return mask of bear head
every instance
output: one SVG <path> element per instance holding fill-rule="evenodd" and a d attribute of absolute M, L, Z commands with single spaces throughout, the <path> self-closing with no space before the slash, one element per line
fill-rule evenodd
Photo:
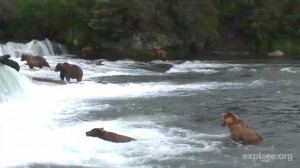
<path fill-rule="evenodd" d="M 0 61 L 4 60 L 8 60 L 10 57 L 11 56 L 7 54 L 5 55 L 4 55 L 0 57 Z"/>
<path fill-rule="evenodd" d="M 45 66 L 47 67 L 51 67 L 50 66 L 48 62 L 45 62 Z"/>
<path fill-rule="evenodd" d="M 94 128 L 91 130 L 86 132 L 86 136 L 95 137 L 99 137 L 106 131 L 102 128 Z"/>
<path fill-rule="evenodd" d="M 223 126 L 227 126 L 225 125 L 229 126 L 235 124 L 240 124 L 244 127 L 249 128 L 248 124 L 238 117 L 238 116 L 231 112 L 225 112 L 227 113 L 222 113 L 223 121 L 222 127 Z"/>
<path fill-rule="evenodd" d="M 65 62 L 66 63 L 58 63 L 55 68 L 54 70 L 55 72 L 62 71 L 64 68 L 65 67 L 69 65 L 69 64 Z"/>
<path fill-rule="evenodd" d="M 58 63 L 55 68 L 54 71 L 57 72 L 61 70 L 62 68 L 62 64 L 60 63 Z"/>
<path fill-rule="evenodd" d="M 32 55 L 25 53 L 23 53 L 21 57 L 21 61 L 23 61 L 28 60 L 31 56 L 32 58 Z"/>
<path fill-rule="evenodd" d="M 86 46 L 82 48 L 81 53 L 83 58 L 90 58 L 94 57 L 95 50 L 94 47 L 90 46 Z"/>

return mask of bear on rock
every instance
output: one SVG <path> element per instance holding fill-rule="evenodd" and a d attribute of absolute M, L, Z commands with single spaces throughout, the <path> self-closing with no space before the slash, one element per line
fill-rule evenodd
<path fill-rule="evenodd" d="M 10 57 L 10 55 L 4 55 L 0 57 L 0 63 L 8 66 L 15 69 L 17 71 L 19 71 L 20 70 L 20 66 L 19 65 L 16 61 L 9 59 Z"/>

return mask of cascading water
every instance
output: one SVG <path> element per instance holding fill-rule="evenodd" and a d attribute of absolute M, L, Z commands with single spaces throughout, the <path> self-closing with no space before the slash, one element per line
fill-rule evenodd
<path fill-rule="evenodd" d="M 21 64 L 25 64 L 20 62 L 20 58 L 23 53 L 30 53 L 34 55 L 48 56 L 51 55 L 63 55 L 67 54 L 67 49 L 62 45 L 58 43 L 48 40 L 50 39 L 46 39 L 41 41 L 33 40 L 27 43 L 22 43 L 8 42 L 4 44 L 0 44 L 0 56 L 7 54 L 11 56 L 11 59 L 13 59 Z M 24 76 L 17 72 L 13 69 L 4 65 L 0 64 L 0 102 L 4 101 L 10 97 L 19 97 L 25 95 L 25 87 L 29 80 Z"/>
<path fill-rule="evenodd" d="M 63 55 L 67 54 L 67 50 L 64 46 L 60 44 L 49 40 L 49 39 L 42 40 L 44 41 L 33 40 L 29 42 L 24 44 L 22 43 L 8 42 L 5 44 L 0 44 L 0 56 L 3 55 L 8 54 L 12 57 L 21 57 L 22 53 L 26 53 L 24 52 L 30 53 L 34 55 L 40 55 L 44 56 L 51 55 Z"/>
<path fill-rule="evenodd" d="M 10 97 L 21 97 L 25 95 L 26 93 L 26 86 L 28 86 L 29 80 L 25 77 L 23 76 L 13 69 L 5 65 L 0 64 L 0 103 Z"/>

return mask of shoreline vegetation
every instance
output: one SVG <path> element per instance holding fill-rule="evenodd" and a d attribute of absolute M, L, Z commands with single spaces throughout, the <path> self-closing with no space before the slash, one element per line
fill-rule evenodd
<path fill-rule="evenodd" d="M 177 0 L 171 1 L 149 0 L 65 0 L 25 0 L 1 0 L 0 5 L 0 42 L 5 43 L 9 41 L 22 43 L 33 39 L 40 40 L 47 38 L 65 45 L 71 54 L 82 56 L 81 51 L 83 47 L 90 46 L 94 49 L 91 59 L 115 59 L 154 60 L 154 50 L 161 49 L 167 51 L 166 60 L 182 59 L 221 58 L 266 58 L 276 51 L 282 52 L 289 58 L 298 58 L 300 54 L 299 26 L 300 16 L 297 11 L 300 7 L 300 1 L 294 0 L 285 1 L 281 0 L 277 1 L 267 0 L 263 1 L 257 0 L 243 0 L 239 1 L 229 0 L 193 0 L 181 1 Z"/>

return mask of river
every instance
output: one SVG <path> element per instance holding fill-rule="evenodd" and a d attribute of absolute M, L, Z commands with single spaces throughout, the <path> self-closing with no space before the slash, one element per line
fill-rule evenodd
<path fill-rule="evenodd" d="M 220 168 L 285 167 L 296 168 L 300 163 L 299 159 L 300 119 L 300 61 L 284 59 L 250 60 L 218 60 L 168 61 L 164 62 L 157 60 L 149 62 L 142 62 L 131 60 L 110 61 L 106 60 L 83 60 L 67 54 L 65 48 L 60 50 L 61 55 L 52 50 L 49 42 L 38 41 L 38 45 L 33 42 L 26 44 L 8 44 L 2 47 L 2 54 L 11 53 L 12 59 L 20 63 L 21 69 L 19 73 L 0 64 L 0 167 L 7 168 L 75 168 L 101 167 L 112 168 Z M 221 113 L 230 108 L 264 138 L 263 142 L 257 145 L 244 145 L 231 141 L 228 128 L 221 126 L 222 122 Z M 67 62 L 76 64 L 83 68 L 84 76 L 82 82 L 60 85 L 44 82 L 32 81 L 30 77 L 44 77 L 59 80 L 59 73 L 53 71 L 56 63 Z M 84 132 L 96 127 L 136 138 L 137 141 L 126 143 L 112 143 L 97 138 L 87 137 Z M 20 61 L 20 51 L 43 52 L 51 68 L 35 69 L 30 70 L 26 63 Z"/>

